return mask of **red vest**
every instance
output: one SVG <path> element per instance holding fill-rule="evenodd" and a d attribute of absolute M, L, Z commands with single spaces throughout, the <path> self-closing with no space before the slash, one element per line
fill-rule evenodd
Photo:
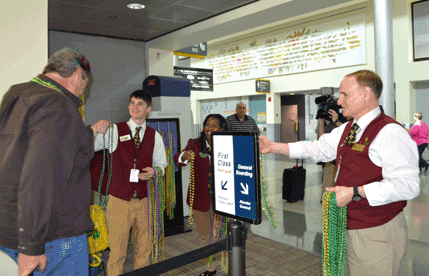
<path fill-rule="evenodd" d="M 126 122 L 117 123 L 118 131 L 118 145 L 116 149 L 113 153 L 113 168 L 112 177 L 108 193 L 120 199 L 130 201 L 135 190 L 137 191 L 139 199 L 147 197 L 147 182 L 139 179 L 138 183 L 129 181 L 131 169 L 134 169 L 134 156 L 136 156 L 136 169 L 139 169 L 141 174 L 143 168 L 149 167 L 153 167 L 153 153 L 155 142 L 155 130 L 147 125 L 142 142 L 138 150 L 136 147 L 130 130 Z M 99 180 L 102 168 L 103 153 L 100 151 L 95 154 L 90 166 L 91 172 L 92 188 L 96 191 L 98 190 Z M 107 184 L 109 163 L 107 161 L 101 192 L 105 195 Z M 130 135 L 131 139 L 121 142 L 119 138 L 126 135 Z M 106 149 L 106 160 L 109 158 L 108 152 Z"/>
<path fill-rule="evenodd" d="M 389 123 L 398 123 L 391 118 L 387 116 L 382 112 L 379 116 L 371 122 L 365 130 L 356 146 L 352 145 L 346 145 L 346 141 L 352 125 L 352 121 L 348 123 L 340 140 L 337 152 L 337 169 L 340 164 L 340 171 L 336 182 L 336 186 L 344 186 L 348 187 L 361 186 L 369 183 L 382 181 L 382 168 L 377 166 L 370 160 L 368 152 L 370 145 L 382 128 Z M 388 222 L 401 212 L 406 205 L 406 201 L 401 201 L 374 207 L 370 206 L 367 199 L 363 198 L 360 202 L 352 201 L 347 205 L 347 229 L 363 229 L 382 225 Z M 356 150 L 359 146 L 362 151 Z"/>

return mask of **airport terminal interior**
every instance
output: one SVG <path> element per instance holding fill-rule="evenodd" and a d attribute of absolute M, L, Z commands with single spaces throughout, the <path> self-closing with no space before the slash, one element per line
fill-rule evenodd
<path fill-rule="evenodd" d="M 154 97 L 152 110 L 148 119 L 166 134 L 170 130 L 164 120 L 172 120 L 181 139 L 175 139 L 173 153 L 183 149 L 189 139 L 198 137 L 205 117 L 212 113 L 219 113 L 226 117 L 234 113 L 236 104 L 241 101 L 247 105 L 247 114 L 255 120 L 263 135 L 276 142 L 311 141 L 316 139 L 317 111 L 315 100 L 327 88 L 332 95 L 337 96 L 340 83 L 344 76 L 355 71 L 367 69 L 382 74 L 383 81 L 388 78 L 379 104 L 385 104 L 386 114 L 393 117 L 403 126 L 412 127 L 414 112 L 423 112 L 423 121 L 429 121 L 429 78 L 428 74 L 429 54 L 429 0 L 208 0 L 144 0 L 147 16 L 142 16 L 122 5 L 123 1 L 105 0 L 31 0 L 25 5 L 17 1 L 11 3 L 10 14 L 0 20 L 0 29 L 7 48 L 1 65 L 6 64 L 0 75 L 0 99 L 12 84 L 28 81 L 41 71 L 49 55 L 65 47 L 76 47 L 91 63 L 92 79 L 80 110 L 86 125 L 93 125 L 99 120 L 109 120 L 115 123 L 129 120 L 128 104 L 130 92 L 142 88 L 142 83 L 150 77 L 180 77 L 180 67 L 195 69 L 196 75 L 211 70 L 211 88 L 196 87 L 179 96 L 175 90 L 162 92 Z M 263 211 L 261 224 L 247 226 L 249 233 L 246 246 L 246 271 L 249 276 L 274 275 L 301 276 L 322 275 L 321 257 L 323 224 L 322 217 L 322 167 L 311 160 L 305 160 L 303 165 L 306 170 L 305 196 L 303 201 L 289 203 L 282 199 L 283 171 L 296 165 L 296 160 L 268 153 L 262 157 L 263 180 L 267 188 L 267 195 L 278 222 L 275 229 Z M 429 171 L 420 175 L 420 194 L 408 202 L 404 211 L 408 227 L 408 248 L 397 276 L 429 275 Z M 167 237 L 165 245 L 166 259 L 200 248 L 196 227 L 188 223 L 188 208 L 185 195 L 180 200 L 183 204 L 185 228 L 193 231 Z M 204 265 L 199 261 L 161 275 L 197 275 L 204 271 Z M 174 52 L 196 46 L 206 50 L 203 56 L 182 55 Z M 189 168 L 184 168 L 182 178 L 183 189 L 187 191 L 189 180 Z M 125 272 L 132 272 L 132 244 L 129 248 Z M 391 6 L 378 13 L 392 17 L 382 20 L 376 11 L 380 2 Z M 259 81 L 269 81 L 268 91 L 257 91 Z M 227 275 L 220 267 L 218 254 L 217 275 Z M 429 161 L 429 149 L 422 156 Z M 108 250 L 103 253 L 106 261 L 110 255 Z M 377 27 L 389 26 L 390 32 Z M 203 87 L 210 82 L 200 82 Z"/>
<path fill-rule="evenodd" d="M 321 257 L 322 237 L 323 228 L 321 196 L 322 176 L 321 166 L 307 160 L 303 165 L 307 171 L 306 178 L 305 199 L 291 204 L 282 199 L 282 174 L 284 168 L 291 168 L 297 163 L 285 157 L 283 161 L 263 161 L 264 179 L 266 183 L 269 201 L 272 205 L 278 222 L 277 227 L 273 227 L 264 213 L 261 225 L 250 225 L 250 232 L 246 247 L 246 275 L 256 276 L 263 275 L 311 276 L 322 275 Z M 429 170 L 427 174 L 420 175 L 421 191 L 418 197 L 408 202 L 404 211 L 408 227 L 408 246 L 406 254 L 401 264 L 398 276 L 409 276 L 413 275 L 420 276 L 428 275 L 429 265 L 427 258 L 429 254 L 429 222 L 428 215 L 429 193 Z M 198 248 L 198 238 L 195 227 L 192 232 L 166 238 L 166 249 L 174 250 L 171 257 L 185 253 Z M 161 275 L 196 275 L 205 269 L 200 261 Z M 126 272 L 132 271 L 132 265 L 131 258 L 133 250 L 129 249 L 129 257 L 125 267 Z M 228 275 L 223 272 L 218 264 L 218 275 Z M 108 259 L 108 251 L 104 256 Z M 187 223 L 185 227 L 191 227 Z"/>

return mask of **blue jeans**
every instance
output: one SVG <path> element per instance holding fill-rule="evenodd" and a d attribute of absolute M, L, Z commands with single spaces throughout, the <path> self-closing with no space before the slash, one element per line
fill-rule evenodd
<path fill-rule="evenodd" d="M 45 248 L 45 254 L 48 260 L 46 268 L 43 274 L 42 274 L 37 267 L 33 274 L 35 276 L 58 276 L 62 275 L 67 276 L 72 275 L 87 276 L 89 273 L 89 266 L 88 261 L 89 255 L 86 234 L 77 237 L 65 238 L 46 243 Z M 4 252 L 17 262 L 18 254 L 18 249 L 11 249 L 0 246 L 0 251 Z"/>

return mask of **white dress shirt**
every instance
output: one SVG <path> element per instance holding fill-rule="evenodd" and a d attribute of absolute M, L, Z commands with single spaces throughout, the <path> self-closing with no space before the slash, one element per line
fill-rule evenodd
<path fill-rule="evenodd" d="M 394 123 L 390 123 L 383 127 L 369 146 L 369 158 L 377 166 L 382 168 L 383 181 L 368 183 L 363 186 L 368 201 L 371 206 L 379 206 L 403 200 L 410 200 L 414 198 L 419 194 L 420 188 L 419 170 L 418 165 L 419 160 L 417 146 L 405 129 L 399 125 Z M 343 125 L 335 129 L 330 133 L 322 135 L 318 141 L 308 142 L 298 142 L 289 144 L 290 154 L 290 158 L 310 158 L 316 162 L 328 162 L 337 158 L 337 149 L 344 130 L 347 124 Z M 356 137 L 356 142 L 358 142 L 366 128 L 371 122 L 381 114 L 381 109 L 378 107 L 366 114 L 356 122 L 359 127 Z"/>
<path fill-rule="evenodd" d="M 98 151 L 108 147 L 109 151 L 113 153 L 116 149 L 118 144 L 118 129 L 116 124 L 113 124 L 113 128 L 111 126 L 106 134 L 98 133 L 95 137 L 94 146 L 94 150 Z M 164 170 L 168 164 L 166 158 L 165 148 L 163 140 L 161 136 L 158 132 L 155 132 L 155 141 L 153 153 L 153 167 L 160 167 L 164 174 Z M 141 143 L 144 137 L 147 124 L 146 121 L 142 126 L 138 126 L 131 118 L 127 123 L 130 129 L 132 134 L 131 139 L 133 140 L 134 134 L 135 136 L 136 127 L 142 127 L 139 133 Z M 109 144 L 110 140 L 110 131 L 113 129 L 113 139 L 112 148 Z M 134 158 L 131 155 L 130 158 Z"/>

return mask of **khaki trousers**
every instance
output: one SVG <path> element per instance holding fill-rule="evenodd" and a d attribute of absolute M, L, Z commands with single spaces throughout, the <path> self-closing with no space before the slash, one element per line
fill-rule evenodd
<path fill-rule="evenodd" d="M 335 177 L 335 170 L 336 166 L 333 162 L 329 162 L 325 164 L 323 168 L 323 179 L 321 197 L 322 202 L 323 200 L 323 195 L 326 191 L 325 188 L 328 187 L 333 187 L 335 183 L 334 179 Z"/>
<path fill-rule="evenodd" d="M 213 216 L 213 211 L 211 206 L 210 208 L 207 212 L 203 212 L 193 209 L 194 220 L 196 224 L 198 235 L 200 236 L 201 246 L 203 247 L 209 245 L 210 239 L 210 235 L 211 227 Z M 207 262 L 209 258 L 204 258 L 203 260 L 205 267 L 207 271 L 212 271 L 216 270 L 216 265 L 214 260 L 209 268 L 206 267 Z"/>
<path fill-rule="evenodd" d="M 134 257 L 133 264 L 135 270 L 148 265 L 152 247 L 151 245 L 147 214 L 148 210 L 148 197 L 141 200 L 137 199 L 131 199 L 131 201 L 125 201 L 110 195 L 107 207 L 107 219 L 109 222 L 109 241 L 110 253 L 107 266 L 107 271 L 109 276 L 114 276 L 123 274 L 124 264 L 126 259 L 130 230 L 132 227 L 132 241 L 134 249 Z"/>
<path fill-rule="evenodd" d="M 371 228 L 355 230 L 347 230 L 346 245 L 346 255 L 348 271 L 350 276 L 372 275 L 377 276 L 396 276 L 399 270 L 400 263 L 406 252 L 408 237 L 408 231 L 407 226 L 403 212 L 400 212 L 394 219 L 383 225 Z"/>

